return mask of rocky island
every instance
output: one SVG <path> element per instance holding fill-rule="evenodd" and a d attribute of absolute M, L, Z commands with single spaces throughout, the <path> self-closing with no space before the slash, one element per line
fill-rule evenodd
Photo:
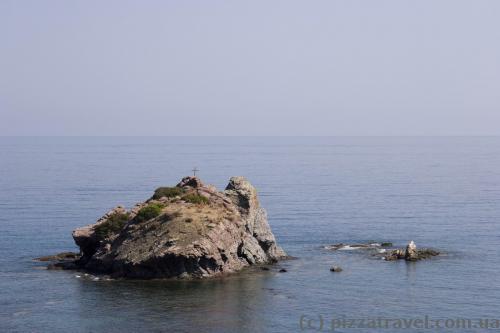
<path fill-rule="evenodd" d="M 268 223 L 265 210 L 260 206 L 256 189 L 243 177 L 232 177 L 224 191 L 218 191 L 213 185 L 205 185 L 198 177 L 185 177 L 174 187 L 162 187 L 157 189 L 152 197 L 129 210 L 119 206 L 107 213 L 94 224 L 79 228 L 73 231 L 73 237 L 80 250 L 79 256 L 63 255 L 61 260 L 51 266 L 66 269 L 76 269 L 97 274 L 105 274 L 115 278 L 200 278 L 235 272 L 249 265 L 273 263 L 287 256 L 278 245 Z"/>

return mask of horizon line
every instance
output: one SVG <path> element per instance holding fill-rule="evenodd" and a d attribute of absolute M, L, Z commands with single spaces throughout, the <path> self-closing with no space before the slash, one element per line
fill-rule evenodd
<path fill-rule="evenodd" d="M 500 137 L 500 134 L 455 134 L 447 135 L 449 134 L 441 135 L 434 134 L 428 135 L 84 135 L 15 135 L 4 135 L 0 134 L 0 137 Z"/>

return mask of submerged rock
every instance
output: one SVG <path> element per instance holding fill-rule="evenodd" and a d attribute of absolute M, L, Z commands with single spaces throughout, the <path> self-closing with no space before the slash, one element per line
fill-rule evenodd
<path fill-rule="evenodd" d="M 417 260 L 427 259 L 432 257 L 437 256 L 441 254 L 440 252 L 433 249 L 421 249 L 417 251 L 418 255 L 417 256 Z"/>
<path fill-rule="evenodd" d="M 341 243 L 328 245 L 324 246 L 325 249 L 330 250 L 366 250 L 381 249 L 385 248 L 392 247 L 392 243 L 388 242 L 371 242 L 369 243 L 347 244 Z"/>
<path fill-rule="evenodd" d="M 153 197 L 145 202 L 138 204 L 129 211 L 119 206 L 107 213 L 94 224 L 76 229 L 73 233 L 73 237 L 81 252 L 81 258 L 75 261 L 76 267 L 90 272 L 110 275 L 114 277 L 137 278 L 167 278 L 178 277 L 182 278 L 205 277 L 237 271 L 248 265 L 273 263 L 287 255 L 278 245 L 268 223 L 265 210 L 260 206 L 256 189 L 243 177 L 232 177 L 224 192 L 217 191 L 214 186 L 204 185 L 198 177 L 184 177 L 176 187 L 166 187 L 157 189 Z"/>
<path fill-rule="evenodd" d="M 80 257 L 78 253 L 70 252 L 64 252 L 54 255 L 44 256 L 37 258 L 33 259 L 35 260 L 44 262 L 47 261 L 73 261 L 79 259 Z"/>
<path fill-rule="evenodd" d="M 330 269 L 331 272 L 340 272 L 344 270 L 339 266 L 332 266 Z"/>
<path fill-rule="evenodd" d="M 68 252 L 61 252 L 63 253 L 36 258 L 33 260 L 44 262 L 49 262 L 47 269 L 50 270 L 77 269 L 78 267 L 76 263 L 80 259 L 80 255 L 78 253 Z"/>

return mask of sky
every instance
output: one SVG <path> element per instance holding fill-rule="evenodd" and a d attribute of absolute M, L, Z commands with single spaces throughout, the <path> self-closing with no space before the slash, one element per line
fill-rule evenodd
<path fill-rule="evenodd" d="M 92 136 L 124 135 L 139 136 L 369 136 L 500 135 L 500 0 L 326 0 L 178 1 L 0 0 L 0 135 L 57 136 L 73 135 Z"/>

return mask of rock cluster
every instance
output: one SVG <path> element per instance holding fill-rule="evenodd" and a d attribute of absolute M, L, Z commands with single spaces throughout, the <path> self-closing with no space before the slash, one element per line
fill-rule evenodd
<path fill-rule="evenodd" d="M 387 255 L 383 257 L 386 261 L 391 261 L 403 259 L 407 261 L 416 261 L 429 258 L 441 254 L 437 251 L 432 249 L 417 249 L 416 245 L 412 240 L 403 251 L 403 249 L 398 249 L 390 251 Z"/>
<path fill-rule="evenodd" d="M 392 242 L 375 242 L 356 244 L 347 244 L 341 243 L 324 246 L 325 249 L 335 251 L 350 251 L 348 252 L 358 251 L 369 255 L 373 257 L 380 258 L 389 261 L 399 260 L 414 261 L 431 258 L 440 254 L 438 251 L 429 248 L 417 249 L 416 245 L 412 240 L 405 248 L 398 248 L 394 249 Z"/>

